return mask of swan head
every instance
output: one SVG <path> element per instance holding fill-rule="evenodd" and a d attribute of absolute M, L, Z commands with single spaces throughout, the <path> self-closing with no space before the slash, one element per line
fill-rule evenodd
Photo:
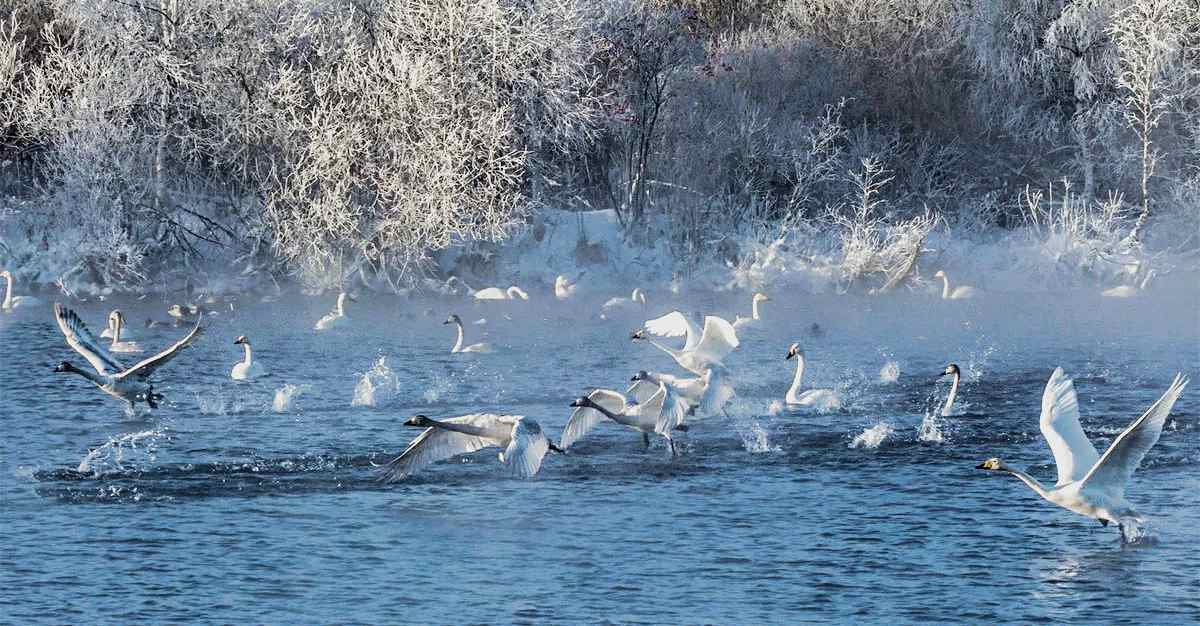
<path fill-rule="evenodd" d="M 1005 471 L 1006 468 L 1002 461 L 998 458 L 989 458 L 978 465 L 975 469 L 981 469 L 995 471 Z"/>
<path fill-rule="evenodd" d="M 961 375 L 960 369 L 958 365 L 954 363 L 950 363 L 939 376 L 939 379 L 941 376 L 954 375 Z"/>
<path fill-rule="evenodd" d="M 567 286 L 569 282 L 565 275 L 558 275 L 555 280 L 555 288 L 562 288 Z"/>
<path fill-rule="evenodd" d="M 939 270 L 934 274 L 934 278 L 945 278 L 946 276 L 945 272 L 943 270 Z"/>
<path fill-rule="evenodd" d="M 637 329 L 631 333 L 630 338 L 635 341 L 645 339 L 645 329 Z"/>
<path fill-rule="evenodd" d="M 572 401 L 569 406 L 577 408 L 582 407 L 592 407 L 592 401 L 586 396 L 582 396 Z"/>
<path fill-rule="evenodd" d="M 241 335 L 234 340 L 234 345 L 242 345 L 240 344 L 250 345 L 250 341 L 245 335 Z"/>
<path fill-rule="evenodd" d="M 443 323 L 443 325 L 456 324 L 462 325 L 461 318 L 456 314 L 451 314 Z"/>
<path fill-rule="evenodd" d="M 167 309 L 168 314 L 174 317 L 182 317 L 186 315 L 185 310 L 183 306 L 179 304 L 173 304 Z"/>
<path fill-rule="evenodd" d="M 647 381 L 651 380 L 651 376 L 648 372 L 644 370 L 640 370 L 631 378 L 631 382 L 638 381 Z"/>
<path fill-rule="evenodd" d="M 519 287 L 514 285 L 509 287 L 506 292 L 510 299 L 519 298 L 523 300 L 528 300 L 529 298 L 527 293 Z"/>
<path fill-rule="evenodd" d="M 67 361 L 62 361 L 52 370 L 57 373 L 70 372 L 74 372 L 78 371 L 74 365 Z"/>
<path fill-rule="evenodd" d="M 631 301 L 645 305 L 646 303 L 646 298 L 644 293 L 641 288 L 635 288 L 632 292 L 631 297 Z"/>
<path fill-rule="evenodd" d="M 432 421 L 427 416 L 418 414 L 404 422 L 404 425 L 418 427 L 428 427 L 432 425 Z"/>
<path fill-rule="evenodd" d="M 123 315 L 119 309 L 115 309 L 111 311 L 108 317 L 108 321 L 110 326 L 123 323 Z"/>
<path fill-rule="evenodd" d="M 770 300 L 769 296 L 763 293 L 759 292 L 754 294 L 753 299 L 754 302 L 766 302 Z"/>
<path fill-rule="evenodd" d="M 792 343 L 790 346 L 787 354 L 785 360 L 789 360 L 795 357 L 804 357 L 804 350 L 800 347 L 799 343 Z"/>

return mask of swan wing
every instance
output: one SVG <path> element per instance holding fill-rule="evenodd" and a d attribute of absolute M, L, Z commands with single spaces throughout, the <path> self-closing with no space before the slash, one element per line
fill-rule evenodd
<path fill-rule="evenodd" d="M 646 402 L 657 390 L 657 385 L 647 380 L 639 380 L 632 383 L 627 390 L 625 395 L 630 398 L 635 402 L 640 404 Z"/>
<path fill-rule="evenodd" d="M 144 379 L 148 378 L 160 367 L 166 364 L 192 343 L 201 331 L 200 319 L 197 319 L 195 326 L 187 335 L 168 348 L 139 362 L 130 368 L 117 374 L 117 379 L 123 379 L 127 377 L 134 377 Z"/>
<path fill-rule="evenodd" d="M 1054 456 L 1058 471 L 1058 485 L 1081 479 L 1100 457 L 1080 425 L 1080 412 L 1072 379 L 1066 376 L 1063 369 L 1059 367 L 1054 370 L 1044 390 L 1040 420 L 1040 429 Z"/>
<path fill-rule="evenodd" d="M 692 351 L 699 362 L 719 363 L 740 344 L 735 329 L 727 320 L 716 316 L 706 316 L 703 332 L 699 341 Z"/>
<path fill-rule="evenodd" d="M 1082 479 L 1083 487 L 1106 489 L 1123 497 L 1124 490 L 1130 478 L 1144 457 L 1160 438 L 1165 422 L 1173 406 L 1190 380 L 1177 373 L 1170 387 L 1148 410 L 1115 439 L 1100 459 Z"/>
<path fill-rule="evenodd" d="M 661 432 L 663 410 L 667 400 L 668 391 L 665 384 L 659 382 L 655 392 L 646 402 L 638 404 L 630 413 L 638 418 L 638 423 L 644 427 L 651 427 L 657 432 Z"/>
<path fill-rule="evenodd" d="M 690 349 L 699 340 L 701 333 L 699 328 L 682 313 L 676 310 L 659 317 L 644 322 L 644 327 L 648 332 L 661 337 L 677 337 L 686 336 L 686 341 L 684 349 Z"/>
<path fill-rule="evenodd" d="M 56 302 L 53 307 L 56 320 L 68 344 L 89 362 L 97 372 L 103 375 L 115 375 L 126 369 L 123 364 L 117 360 L 108 352 L 88 329 L 80 317 L 72 310 L 67 308 Z"/>
<path fill-rule="evenodd" d="M 387 464 L 379 479 L 384 482 L 392 482 L 400 480 L 433 463 L 459 455 L 474 452 L 486 447 L 499 445 L 501 441 L 490 436 L 469 434 L 437 427 L 429 427 L 416 437 L 401 454 Z M 484 431 L 490 431 L 498 427 L 512 427 L 507 425 L 516 418 L 512 416 L 489 414 L 471 414 L 439 420 L 443 422 L 473 426 Z"/>
<path fill-rule="evenodd" d="M 666 392 L 662 408 L 654 431 L 669 438 L 676 427 L 684 423 L 689 406 L 687 402 L 677 394 L 664 387 Z"/>
<path fill-rule="evenodd" d="M 536 475 L 549 448 L 549 443 L 540 426 L 537 422 L 522 418 L 517 418 L 513 425 L 509 442 L 503 453 L 502 459 L 515 476 L 522 478 L 530 478 Z"/>
<path fill-rule="evenodd" d="M 588 407 L 577 407 L 571 415 L 560 436 L 559 447 L 565 450 L 582 437 L 606 417 L 601 411 Z M 605 389 L 594 389 L 587 397 L 597 404 L 614 414 L 618 414 L 625 410 L 626 398 L 617 392 Z"/>

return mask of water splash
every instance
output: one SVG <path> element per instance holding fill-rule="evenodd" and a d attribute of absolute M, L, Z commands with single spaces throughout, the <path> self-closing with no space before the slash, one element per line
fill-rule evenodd
<path fill-rule="evenodd" d="M 852 448 L 875 449 L 887 440 L 895 431 L 894 427 L 888 422 L 881 422 L 873 426 L 866 429 L 852 440 L 848 447 Z"/>
<path fill-rule="evenodd" d="M 748 420 L 737 425 L 738 432 L 742 439 L 744 449 L 752 454 L 775 453 L 781 452 L 782 448 L 777 445 L 772 446 L 769 440 L 769 436 L 767 432 L 757 420 Z"/>
<path fill-rule="evenodd" d="M 97 478 L 107 471 L 125 469 L 126 461 L 139 460 L 154 461 L 156 456 L 158 440 L 166 434 L 164 430 L 147 430 L 111 438 L 104 444 L 89 451 L 78 465 L 77 471 L 82 474 L 90 473 Z"/>
<path fill-rule="evenodd" d="M 897 361 L 891 360 L 884 364 L 879 373 L 879 380 L 881 383 L 888 384 L 894 383 L 898 380 L 900 373 L 900 367 Z"/>
<path fill-rule="evenodd" d="M 240 396 L 236 396 L 233 400 L 228 399 L 223 392 L 219 391 L 212 392 L 206 391 L 203 395 L 199 392 L 194 393 L 200 413 L 204 415 L 218 415 L 223 416 L 232 413 L 238 413 L 242 412 L 244 405 Z"/>
<path fill-rule="evenodd" d="M 786 412 L 786 406 L 781 400 L 775 399 L 777 400 L 772 400 L 767 409 L 767 414 L 771 416 L 777 416 Z"/>
<path fill-rule="evenodd" d="M 454 382 L 450 376 L 437 376 L 431 383 L 422 393 L 422 398 L 425 402 L 434 403 L 449 394 L 455 387 Z"/>
<path fill-rule="evenodd" d="M 945 437 L 942 428 L 942 423 L 936 412 L 929 412 L 925 416 L 918 430 L 918 440 L 931 443 L 944 443 Z"/>
<path fill-rule="evenodd" d="M 276 390 L 273 401 L 272 406 L 273 411 L 277 413 L 284 413 L 293 410 L 297 399 L 301 394 L 309 389 L 310 385 L 297 385 L 288 383 Z"/>
<path fill-rule="evenodd" d="M 381 403 L 385 403 L 397 394 L 399 387 L 399 381 L 397 377 L 386 363 L 386 356 L 381 356 L 375 363 L 371 369 L 364 373 L 355 388 L 351 405 L 375 407 Z"/>

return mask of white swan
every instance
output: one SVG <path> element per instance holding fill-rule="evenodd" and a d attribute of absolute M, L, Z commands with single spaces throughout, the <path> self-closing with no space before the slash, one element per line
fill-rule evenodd
<path fill-rule="evenodd" d="M 961 285 L 951 290 L 947 276 L 944 271 L 940 270 L 934 274 L 934 278 L 941 278 L 943 282 L 942 299 L 970 299 L 979 295 L 979 290 L 973 287 L 965 285 Z"/>
<path fill-rule="evenodd" d="M 426 429 L 410 443 L 403 453 L 388 463 L 379 480 L 389 482 L 400 480 L 433 463 L 489 447 L 500 447 L 499 459 L 516 477 L 531 478 L 537 474 L 547 451 L 562 452 L 545 436 L 538 422 L 518 415 L 472 414 L 441 420 L 434 420 L 419 414 L 404 423 L 408 426 L 418 427 Z"/>
<path fill-rule="evenodd" d="M 704 326 L 700 339 L 694 347 L 678 350 L 667 347 L 646 338 L 646 329 L 640 329 L 631 335 L 632 340 L 647 340 L 657 348 L 668 354 L 682 367 L 698 375 L 704 375 L 706 370 L 715 365 L 721 365 L 724 358 L 740 344 L 737 335 L 730 322 L 716 316 L 706 316 Z"/>
<path fill-rule="evenodd" d="M 754 294 L 752 301 L 752 313 L 750 317 L 737 316 L 733 324 L 735 329 L 739 329 L 750 325 L 754 322 L 760 320 L 760 314 L 759 307 L 760 303 L 770 301 L 769 297 L 760 292 Z"/>
<path fill-rule="evenodd" d="M 156 408 L 162 396 L 153 392 L 153 386 L 148 380 L 153 373 L 172 359 L 195 339 L 201 331 L 199 321 L 187 335 L 168 348 L 127 368 L 104 349 L 76 314 L 59 303 L 54 303 L 55 318 L 68 344 L 92 365 L 94 372 L 79 369 L 67 361 L 62 361 L 53 371 L 74 373 L 88 379 L 103 391 L 114 397 L 124 400 L 132 407 L 136 401 L 144 401 L 152 408 Z"/>
<path fill-rule="evenodd" d="M 953 376 L 951 387 L 945 402 L 940 411 L 940 415 L 944 417 L 950 416 L 953 404 L 956 398 L 958 389 L 960 384 L 961 375 L 959 365 L 952 363 L 947 366 L 938 379 L 948 375 Z"/>
<path fill-rule="evenodd" d="M 1133 297 L 1145 290 L 1149 282 L 1156 274 L 1156 270 L 1151 269 L 1146 274 L 1140 284 L 1136 286 L 1130 285 L 1122 285 L 1101 291 L 1101 295 L 1105 297 L 1111 297 L 1126 298 Z"/>
<path fill-rule="evenodd" d="M 673 311 L 660 317 L 645 321 L 642 328 L 649 333 L 661 337 L 685 337 L 685 342 L 681 350 L 690 350 L 695 348 L 702 336 L 702 332 L 695 322 L 679 311 Z M 696 319 L 703 321 L 702 315 L 698 312 L 694 314 Z"/>
<path fill-rule="evenodd" d="M 357 302 L 356 298 L 344 292 L 340 292 L 338 297 L 335 310 L 320 319 L 314 326 L 314 330 L 324 330 L 348 326 L 350 321 L 345 312 L 345 302 L 348 300 L 352 302 Z"/>
<path fill-rule="evenodd" d="M 1015 476 L 1046 500 L 1078 514 L 1098 520 L 1102 524 L 1117 523 L 1123 539 L 1127 538 L 1123 520 L 1141 521 L 1141 517 L 1125 499 L 1126 486 L 1141 461 L 1158 440 L 1171 409 L 1189 381 L 1178 373 L 1169 388 L 1149 409 L 1114 440 L 1101 457 L 1082 430 L 1077 399 L 1073 383 L 1059 367 L 1053 372 L 1043 393 L 1040 428 L 1054 456 L 1058 474 L 1057 484 L 1047 488 L 1024 472 L 1011 468 L 997 458 L 988 459 L 976 467 L 980 469 L 1006 472 Z"/>
<path fill-rule="evenodd" d="M 124 334 L 124 317 L 119 310 L 114 310 L 110 315 L 112 326 L 112 339 L 109 349 L 110 352 L 121 353 L 140 353 L 144 351 L 136 342 L 122 339 Z"/>
<path fill-rule="evenodd" d="M 564 275 L 558 275 L 555 280 L 554 290 L 556 298 L 560 300 L 567 300 L 573 297 L 578 290 L 579 284 L 571 281 Z"/>
<path fill-rule="evenodd" d="M 477 300 L 512 300 L 516 299 L 527 300 L 529 299 L 528 295 L 524 290 L 515 285 L 503 290 L 497 287 L 491 287 L 479 290 L 474 292 L 473 297 Z"/>
<path fill-rule="evenodd" d="M 267 372 L 259 361 L 254 360 L 250 341 L 245 335 L 241 335 L 234 341 L 234 345 L 242 345 L 244 349 L 244 359 L 234 365 L 231 371 L 231 378 L 235 380 L 246 380 L 266 376 Z"/>
<path fill-rule="evenodd" d="M 6 285 L 4 297 L 0 304 L 0 310 L 9 312 L 17 308 L 30 308 L 42 304 L 41 300 L 33 296 L 13 296 L 13 290 L 14 278 L 9 270 L 0 271 L 0 276 L 6 280 Z"/>
<path fill-rule="evenodd" d="M 723 366 L 714 365 L 706 369 L 704 375 L 693 378 L 685 378 L 663 373 L 642 371 L 637 372 L 631 379 L 631 385 L 625 393 L 639 403 L 646 402 L 657 390 L 658 384 L 663 384 L 680 399 L 688 404 L 688 413 L 698 413 L 702 415 L 710 415 L 723 411 L 725 406 L 736 395 L 728 379 L 728 374 Z"/>
<path fill-rule="evenodd" d="M 614 297 L 605 302 L 602 306 L 600 315 L 601 319 L 607 319 L 613 315 L 634 310 L 640 307 L 644 309 L 646 305 L 646 298 L 644 293 L 641 288 L 633 288 L 630 298 L 618 297 Z"/>
<path fill-rule="evenodd" d="M 843 396 L 834 389 L 812 389 L 801 392 L 801 384 L 806 364 L 805 354 L 798 343 L 792 343 L 785 359 L 797 358 L 797 365 L 793 381 L 785 396 L 785 403 L 793 405 L 809 406 L 822 411 L 829 411 L 841 409 L 844 404 Z"/>
<path fill-rule="evenodd" d="M 130 332 L 126 323 L 122 312 L 118 309 L 115 309 L 109 313 L 107 326 L 102 332 L 100 338 L 112 339 L 115 327 L 119 324 L 121 325 L 121 335 L 125 340 L 134 339 L 134 334 Z M 146 327 L 152 327 L 160 323 L 150 323 Z"/>
<path fill-rule="evenodd" d="M 482 342 L 464 346 L 464 327 L 460 317 L 456 314 L 451 314 L 443 323 L 444 325 L 455 324 L 457 328 L 457 338 L 456 342 L 452 348 L 450 353 L 487 353 L 492 351 L 491 345 L 485 342 Z"/>
<path fill-rule="evenodd" d="M 644 446 L 649 447 L 649 433 L 656 433 L 668 441 L 672 456 L 677 456 L 672 434 L 676 430 L 688 430 L 683 421 L 688 406 L 671 393 L 664 384 L 659 383 L 654 394 L 641 404 L 627 401 L 626 397 L 615 391 L 604 389 L 593 390 L 589 395 L 578 398 L 569 405 L 576 408 L 562 432 L 559 445 L 563 450 L 567 449 L 605 418 L 626 426 L 642 433 Z"/>

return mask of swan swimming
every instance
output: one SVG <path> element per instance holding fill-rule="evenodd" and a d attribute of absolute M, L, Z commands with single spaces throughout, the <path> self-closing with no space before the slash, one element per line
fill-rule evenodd
<path fill-rule="evenodd" d="M 266 376 L 267 372 L 259 361 L 254 360 L 251 347 L 251 342 L 245 335 L 241 335 L 234 341 L 234 345 L 242 345 L 244 349 L 244 359 L 233 366 L 230 376 L 235 380 L 246 380 Z"/>
<path fill-rule="evenodd" d="M 464 326 L 461 320 L 457 314 L 451 314 L 443 324 L 444 325 L 455 324 L 457 328 L 457 338 L 456 342 L 452 348 L 450 353 L 487 353 L 493 351 L 490 343 L 482 342 L 464 346 Z"/>
<path fill-rule="evenodd" d="M 631 311 L 639 307 L 644 309 L 646 305 L 646 298 L 642 288 L 633 288 L 630 298 L 620 297 L 614 297 L 605 302 L 602 306 L 600 315 L 601 319 L 608 319 L 610 316 L 625 312 Z"/>
<path fill-rule="evenodd" d="M 573 297 L 577 293 L 578 287 L 577 278 L 575 283 L 571 281 L 564 275 L 558 275 L 555 280 L 554 290 L 555 296 L 558 300 L 567 300 Z"/>
<path fill-rule="evenodd" d="M 735 394 L 732 386 L 728 381 L 728 373 L 723 366 L 713 365 L 706 369 L 704 375 L 694 378 L 685 378 L 663 373 L 639 371 L 631 379 L 631 384 L 625 394 L 639 403 L 644 403 L 653 395 L 659 384 L 663 384 L 678 397 L 689 405 L 687 413 L 698 413 L 702 415 L 711 415 L 722 411 Z"/>
<path fill-rule="evenodd" d="M 1175 402 L 1190 381 L 1178 373 L 1167 391 L 1112 442 L 1103 456 L 1099 455 L 1080 425 L 1080 414 L 1073 382 L 1060 367 L 1054 370 L 1043 393 L 1040 421 L 1040 429 L 1050 448 L 1057 466 L 1058 480 L 1054 486 L 1047 488 L 1031 476 L 1008 466 L 998 458 L 991 458 L 978 465 L 978 469 L 1006 472 L 1018 478 L 1044 499 L 1075 513 L 1098 520 L 1102 525 L 1117 524 L 1123 540 L 1129 540 L 1122 520 L 1139 521 L 1144 520 L 1125 499 L 1125 490 L 1130 479 L 1144 457 L 1159 439 L 1166 420 Z"/>
<path fill-rule="evenodd" d="M 724 358 L 740 344 L 737 335 L 730 322 L 716 316 L 706 316 L 703 330 L 694 347 L 676 350 L 646 338 L 646 329 L 640 329 L 631 334 L 631 338 L 636 341 L 645 340 L 660 350 L 670 355 L 681 367 L 698 375 L 705 375 L 705 370 L 714 365 L 721 365 Z"/>
<path fill-rule="evenodd" d="M 500 447 L 499 460 L 518 478 L 531 478 L 537 474 L 547 451 L 562 451 L 547 439 L 541 427 L 536 421 L 517 415 L 485 414 L 481 413 L 448 418 L 444 420 L 434 420 L 419 414 L 404 423 L 408 426 L 418 427 L 426 429 L 410 443 L 403 453 L 388 463 L 379 480 L 385 482 L 398 481 L 435 462 L 489 447 Z"/>
<path fill-rule="evenodd" d="M 121 353 L 140 353 L 144 350 L 135 342 L 127 340 L 122 340 L 124 329 L 124 316 L 118 309 L 109 314 L 112 325 L 112 339 L 109 349 L 110 352 Z"/>
<path fill-rule="evenodd" d="M 948 375 L 953 377 L 950 390 L 945 402 L 940 411 L 940 416 L 945 417 L 950 416 L 953 403 L 954 403 L 960 383 L 961 375 L 959 366 L 951 362 L 937 378 L 940 380 L 943 377 Z"/>
<path fill-rule="evenodd" d="M 529 296 L 524 290 L 515 285 L 503 290 L 497 287 L 491 287 L 479 290 L 473 293 L 473 297 L 477 300 L 513 300 L 517 299 L 524 300 L 528 300 Z"/>
<path fill-rule="evenodd" d="M 733 323 L 734 329 L 740 329 L 744 327 L 749 326 L 761 319 L 759 308 L 760 303 L 769 301 L 771 299 L 765 294 L 759 292 L 754 294 L 752 301 L 752 313 L 750 317 L 737 316 Z"/>
<path fill-rule="evenodd" d="M 68 344 L 91 364 L 95 371 L 87 371 L 76 367 L 68 361 L 62 361 L 53 371 L 74 373 L 88 379 L 107 394 L 126 401 L 131 408 L 138 401 L 144 401 L 153 409 L 164 396 L 153 392 L 153 386 L 148 379 L 159 368 L 175 357 L 197 337 L 201 330 L 199 321 L 187 335 L 168 348 L 127 368 L 104 349 L 82 321 L 73 311 L 55 302 L 54 311 L 56 320 Z"/>
<path fill-rule="evenodd" d="M 9 312 L 17 308 L 31 308 L 43 304 L 39 298 L 32 296 L 13 296 L 13 290 L 14 278 L 9 270 L 0 271 L 0 276 L 6 280 L 6 285 L 4 298 L 0 305 L 0 310 Z"/>
<path fill-rule="evenodd" d="M 683 421 L 688 406 L 671 393 L 661 381 L 654 394 L 641 403 L 633 403 L 614 390 L 598 389 L 571 402 L 570 406 L 575 408 L 560 436 L 560 447 L 565 451 L 605 418 L 641 432 L 644 445 L 649 447 L 649 433 L 655 433 L 667 439 L 673 458 L 677 454 L 672 434 L 675 430 L 687 431 Z"/>
<path fill-rule="evenodd" d="M 789 360 L 796 357 L 796 369 L 792 384 L 785 395 L 785 403 L 794 405 L 810 406 L 822 411 L 828 411 L 841 409 L 845 401 L 840 393 L 832 389 L 812 389 L 801 392 L 801 383 L 806 364 L 805 353 L 798 343 L 792 343 L 785 359 Z"/>
<path fill-rule="evenodd" d="M 107 326 L 102 332 L 100 338 L 111 339 L 113 336 L 114 330 L 118 324 L 121 326 L 121 336 L 125 339 L 132 339 L 133 335 L 129 332 L 122 312 L 118 309 L 115 309 L 109 313 Z M 153 325 L 147 324 L 147 327 L 153 327 Z"/>
<path fill-rule="evenodd" d="M 951 290 L 946 273 L 941 270 L 935 273 L 934 278 L 941 278 L 943 282 L 942 299 L 970 299 L 979 295 L 979 290 L 973 287 L 965 285 L 961 285 Z"/>
<path fill-rule="evenodd" d="M 1140 284 L 1136 286 L 1130 285 L 1122 285 L 1107 289 L 1101 292 L 1101 296 L 1108 297 L 1128 298 L 1136 296 L 1146 289 L 1149 282 L 1156 274 L 1156 270 L 1151 269 L 1146 274 Z"/>
<path fill-rule="evenodd" d="M 338 296 L 335 310 L 320 319 L 314 326 L 314 330 L 324 330 L 344 327 L 349 325 L 350 321 L 345 312 L 345 302 L 348 300 L 352 302 L 357 302 L 356 298 L 343 291 Z"/>

